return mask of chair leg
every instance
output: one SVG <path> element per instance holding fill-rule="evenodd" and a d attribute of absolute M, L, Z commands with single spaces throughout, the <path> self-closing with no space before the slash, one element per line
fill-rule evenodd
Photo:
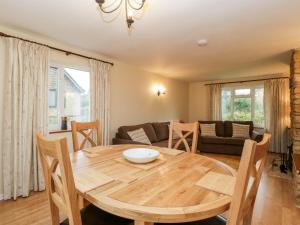
<path fill-rule="evenodd" d="M 243 223 L 241 224 L 246 225 L 251 225 L 252 221 L 253 212 L 254 206 L 253 204 L 252 206 L 248 213 L 247 212 L 247 216 L 246 214 L 243 219 Z"/>
<path fill-rule="evenodd" d="M 60 224 L 59 211 L 59 210 L 55 204 L 50 200 L 50 205 L 51 217 L 52 225 L 58 225 Z"/>

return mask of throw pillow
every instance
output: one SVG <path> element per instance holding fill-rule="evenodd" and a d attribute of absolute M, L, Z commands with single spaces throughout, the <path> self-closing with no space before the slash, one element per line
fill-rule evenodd
<path fill-rule="evenodd" d="M 179 139 L 181 137 L 177 134 L 178 133 L 174 131 L 176 130 L 173 130 L 172 137 L 173 140 Z M 170 125 L 168 125 L 169 130 L 170 129 Z"/>
<path fill-rule="evenodd" d="M 201 136 L 203 136 L 216 137 L 216 130 L 215 128 L 216 124 L 214 123 L 210 124 L 200 124 L 201 134 Z"/>
<path fill-rule="evenodd" d="M 173 139 L 172 137 L 173 140 L 177 139 L 181 138 L 180 137 L 174 129 L 173 131 Z M 182 132 L 181 131 L 181 133 L 182 133 Z"/>
<path fill-rule="evenodd" d="M 151 143 L 145 132 L 143 128 L 141 128 L 136 130 L 130 131 L 127 132 L 127 133 L 133 141 L 138 142 L 145 144 L 151 145 Z"/>
<path fill-rule="evenodd" d="M 233 134 L 232 137 L 241 138 L 250 138 L 249 133 L 250 125 L 246 125 L 233 123 L 232 126 L 233 130 Z"/>

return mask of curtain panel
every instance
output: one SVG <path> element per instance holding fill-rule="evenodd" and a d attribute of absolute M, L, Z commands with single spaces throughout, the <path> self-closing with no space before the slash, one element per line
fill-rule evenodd
<path fill-rule="evenodd" d="M 90 60 L 91 73 L 90 77 L 91 81 L 90 80 L 91 88 L 91 116 L 92 120 L 99 120 L 102 130 L 102 140 L 104 145 L 108 145 L 110 137 L 109 138 L 110 126 L 110 70 L 112 66 L 109 64 L 105 63 L 95 60 Z"/>
<path fill-rule="evenodd" d="M 222 85 L 220 84 L 213 84 L 209 86 L 210 104 L 210 120 L 222 120 L 222 110 L 221 112 L 222 106 L 221 95 L 222 89 Z"/>
<path fill-rule="evenodd" d="M 290 104 L 289 79 L 274 79 L 272 80 L 268 80 L 264 82 L 264 104 L 265 120 L 265 124 L 266 132 L 270 132 L 272 136 L 270 144 L 270 152 L 281 153 L 287 153 L 287 139 L 288 141 L 287 129 L 290 125 Z"/>
<path fill-rule="evenodd" d="M 35 136 L 36 131 L 47 135 L 48 83 L 48 73 L 49 49 L 46 47 L 11 38 L 4 38 L 5 45 L 4 92 L 4 107 L 2 129 L 2 136 L 0 154 L 2 159 L 1 170 L 1 183 L 4 199 L 16 198 L 20 196 L 24 197 L 28 196 L 31 190 L 37 191 L 44 190 L 45 186 L 44 182 L 42 169 L 38 155 Z"/>

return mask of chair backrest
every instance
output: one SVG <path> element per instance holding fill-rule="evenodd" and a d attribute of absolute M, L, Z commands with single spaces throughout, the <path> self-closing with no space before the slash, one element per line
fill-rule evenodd
<path fill-rule="evenodd" d="M 44 138 L 41 134 L 37 134 L 37 144 L 40 155 L 44 173 L 46 185 L 46 189 L 48 196 L 50 205 L 50 209 L 52 218 L 52 225 L 59 225 L 59 211 L 61 211 L 68 216 L 70 225 L 82 225 L 80 213 L 78 200 L 78 196 L 77 192 L 75 188 L 74 179 L 68 150 L 66 138 L 60 139 L 48 139 Z"/>
<path fill-rule="evenodd" d="M 199 126 L 198 122 L 192 123 L 182 123 L 171 121 L 169 131 L 169 137 L 168 148 L 173 148 L 178 149 L 181 143 L 183 143 L 187 152 L 196 153 L 197 149 L 198 136 L 199 130 Z M 187 139 L 191 134 L 192 136 L 192 147 L 189 146 Z M 174 139 L 174 134 L 178 136 L 180 138 L 178 139 Z M 173 146 L 173 141 L 178 141 L 174 144 Z"/>
<path fill-rule="evenodd" d="M 234 192 L 229 212 L 228 214 L 227 225 L 239 225 L 242 221 L 244 225 L 250 225 L 252 217 L 254 205 L 259 185 L 264 168 L 267 156 L 271 134 L 264 134 L 263 140 L 259 144 L 251 140 L 246 140 L 244 146 L 240 164 L 238 171 L 237 176 Z"/>
<path fill-rule="evenodd" d="M 72 132 L 73 146 L 74 152 L 75 152 L 84 148 L 87 143 L 88 143 L 93 147 L 97 146 L 102 144 L 102 134 L 99 120 L 97 120 L 93 122 L 79 122 L 73 121 L 71 122 Z M 83 141 L 79 144 L 78 135 L 79 132 L 83 137 Z M 96 143 L 93 139 L 93 136 L 96 131 L 96 139 L 97 137 Z"/>

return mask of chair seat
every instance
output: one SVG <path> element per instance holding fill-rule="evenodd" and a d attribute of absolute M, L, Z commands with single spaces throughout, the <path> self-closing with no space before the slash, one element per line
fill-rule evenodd
<path fill-rule="evenodd" d="M 221 216 L 215 216 L 217 217 L 213 217 L 208 219 L 197 221 L 184 223 L 180 223 L 164 224 L 165 225 L 226 225 L 226 221 L 227 222 L 225 218 Z"/>
<path fill-rule="evenodd" d="M 133 221 L 131 220 L 116 216 L 106 212 L 102 210 L 91 204 L 85 208 L 81 210 L 81 213 L 82 225 L 129 225 L 133 224 Z M 67 219 L 60 223 L 60 225 L 69 225 L 69 220 Z"/>

